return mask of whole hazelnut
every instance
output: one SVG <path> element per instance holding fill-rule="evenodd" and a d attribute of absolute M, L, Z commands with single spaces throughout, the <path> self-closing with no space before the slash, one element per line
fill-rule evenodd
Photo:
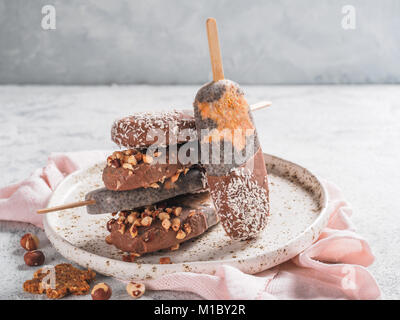
<path fill-rule="evenodd" d="M 97 283 L 93 288 L 91 292 L 92 299 L 95 300 L 107 300 L 111 297 L 112 293 L 112 289 L 105 283 Z"/>
<path fill-rule="evenodd" d="M 21 239 L 20 238 L 20 243 L 23 248 L 28 251 L 32 251 L 38 249 L 39 245 L 39 239 L 34 235 L 30 233 L 26 233 L 28 234 L 23 235 Z"/>
<path fill-rule="evenodd" d="M 129 295 L 136 299 L 142 296 L 145 292 L 145 285 L 141 283 L 137 283 L 131 282 L 126 286 L 126 289 Z"/>
<path fill-rule="evenodd" d="M 38 250 L 34 250 L 36 251 L 30 251 L 24 254 L 24 260 L 27 266 L 39 266 L 44 264 L 45 258 L 44 253 Z"/>

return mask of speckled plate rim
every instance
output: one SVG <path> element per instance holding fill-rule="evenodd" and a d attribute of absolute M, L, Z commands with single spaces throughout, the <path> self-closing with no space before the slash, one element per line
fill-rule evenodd
<path fill-rule="evenodd" d="M 235 267 L 246 273 L 253 274 L 263 271 L 289 260 L 300 253 L 314 242 L 319 236 L 323 228 L 327 225 L 329 218 L 329 213 L 327 209 L 328 199 L 328 194 L 323 183 L 319 179 L 318 177 L 305 168 L 299 165 L 284 159 L 268 154 L 264 154 L 264 158 L 266 162 L 267 166 L 287 167 L 292 169 L 295 175 L 299 174 L 306 177 L 310 182 L 317 184 L 320 192 L 319 197 L 320 210 L 316 219 L 304 231 L 281 247 L 247 258 L 242 259 L 238 258 L 233 258 L 221 260 L 203 261 L 199 261 L 183 263 L 176 263 L 163 265 L 157 264 L 131 263 L 109 258 L 92 253 L 80 248 L 76 247 L 59 235 L 50 225 L 48 220 L 51 213 L 46 215 L 43 220 L 45 232 L 48 238 L 57 251 L 66 258 L 84 267 L 92 269 L 102 274 L 115 277 L 124 280 L 135 280 L 152 279 L 160 277 L 167 274 L 178 272 L 190 272 L 211 274 L 215 274 L 217 267 L 223 264 Z M 48 206 L 61 205 L 55 200 L 58 196 L 58 191 L 75 176 L 80 174 L 89 168 L 84 168 L 68 176 L 56 189 L 49 201 Z"/>

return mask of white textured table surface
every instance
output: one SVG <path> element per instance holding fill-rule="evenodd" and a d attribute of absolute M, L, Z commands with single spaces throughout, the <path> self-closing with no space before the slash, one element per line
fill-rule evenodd
<path fill-rule="evenodd" d="M 384 298 L 400 299 L 400 203 L 399 199 L 400 177 L 400 86 L 255 86 L 245 88 L 249 103 L 264 99 L 273 100 L 273 108 L 255 113 L 256 124 L 264 151 L 296 162 L 339 185 L 354 208 L 354 221 L 360 234 L 368 238 L 377 260 L 369 269 L 373 273 L 382 289 Z M 2 86 L 0 90 L 0 187 L 16 182 L 28 176 L 34 169 L 45 165 L 48 154 L 57 151 L 71 151 L 91 149 L 111 149 L 115 146 L 110 140 L 110 127 L 114 118 L 134 112 L 148 110 L 191 108 L 191 104 L 197 88 L 192 86 L 55 87 L 30 87 Z M 39 233 L 34 227 L 19 223 L 0 222 L 0 289 L 0 299 L 10 298 L 21 299 L 35 297 L 21 292 L 22 282 L 31 276 L 33 270 L 24 265 L 19 242 L 20 237 L 27 229 Z M 144 298 L 196 298 L 192 293 L 148 292 Z M 48 264 L 63 260 L 40 234 L 46 245 L 44 249 Z M 114 298 L 125 298 L 123 285 L 108 279 L 114 289 Z"/>

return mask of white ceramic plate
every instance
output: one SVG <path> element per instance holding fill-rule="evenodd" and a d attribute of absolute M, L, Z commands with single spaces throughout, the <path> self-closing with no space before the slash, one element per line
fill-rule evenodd
<path fill-rule="evenodd" d="M 104 242 L 107 233 L 105 226 L 111 215 L 88 215 L 85 208 L 77 208 L 47 214 L 44 219 L 44 225 L 47 236 L 55 248 L 66 258 L 84 267 L 88 267 L 100 273 L 126 280 L 155 278 L 170 273 L 184 271 L 213 274 L 218 266 L 225 264 L 234 266 L 247 273 L 256 273 L 274 266 L 290 259 L 299 253 L 316 240 L 329 218 L 326 208 L 327 202 L 327 194 L 321 182 L 308 170 L 291 162 L 269 155 L 264 155 L 269 175 L 271 214 L 268 225 L 258 238 L 250 241 L 232 241 L 225 234 L 221 224 L 213 227 L 200 237 L 183 244 L 178 251 L 163 251 L 146 255 L 138 259 L 136 264 L 122 261 L 122 252 Z M 100 163 L 92 167 L 76 172 L 64 180 L 55 191 L 49 202 L 49 207 L 82 200 L 87 192 L 102 186 L 101 173 L 106 164 Z M 169 256 L 173 264 L 158 264 L 159 257 Z"/>

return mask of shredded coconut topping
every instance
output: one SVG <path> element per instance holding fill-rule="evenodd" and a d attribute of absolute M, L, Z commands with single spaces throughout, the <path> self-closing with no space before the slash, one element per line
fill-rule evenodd
<path fill-rule="evenodd" d="M 263 187 L 259 185 L 250 171 L 247 168 L 241 167 L 232 169 L 229 174 L 230 178 L 227 180 L 221 180 L 215 184 L 215 190 L 212 194 L 217 211 L 221 213 L 221 220 L 225 229 L 228 234 L 237 239 L 248 239 L 254 237 L 264 228 L 267 223 L 269 212 L 269 208 L 268 193 Z"/>
<path fill-rule="evenodd" d="M 146 142 L 149 138 L 147 134 L 153 130 L 160 130 L 165 133 L 169 131 L 175 136 L 179 133 L 181 127 L 184 126 L 193 128 L 193 133 L 196 134 L 194 119 L 189 118 L 185 112 L 173 110 L 168 112 L 148 112 L 140 113 L 120 119 L 114 121 L 111 131 L 111 138 L 119 147 L 142 148 L 148 144 Z M 131 142 L 136 141 L 133 146 Z M 181 118 L 186 115 L 185 119 Z M 164 144 L 168 144 L 167 140 Z"/>

